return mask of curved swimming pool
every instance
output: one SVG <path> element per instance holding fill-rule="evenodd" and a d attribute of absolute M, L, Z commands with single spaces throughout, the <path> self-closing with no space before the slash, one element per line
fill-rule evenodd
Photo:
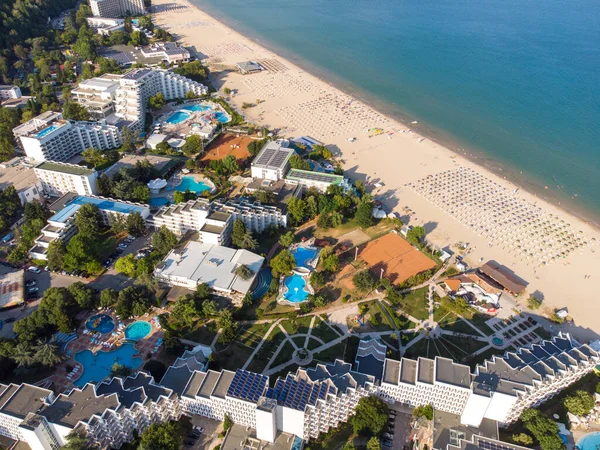
<path fill-rule="evenodd" d="M 187 120 L 191 117 L 190 113 L 183 111 L 176 111 L 166 119 L 165 123 L 176 125 L 181 123 Z"/>
<path fill-rule="evenodd" d="M 189 189 L 191 192 L 195 192 L 196 194 L 200 194 L 205 191 L 209 191 L 213 188 L 203 181 L 196 181 L 194 176 L 184 176 L 181 183 L 174 189 L 181 192 L 184 192 Z"/>
<path fill-rule="evenodd" d="M 86 328 L 91 331 L 98 332 L 103 334 L 111 332 L 115 327 L 115 323 L 111 316 L 104 314 L 98 314 L 91 317 L 86 323 Z"/>
<path fill-rule="evenodd" d="M 132 343 L 126 343 L 111 352 L 99 351 L 95 355 L 89 350 L 85 350 L 75 354 L 75 360 L 82 365 L 83 369 L 81 376 L 74 381 L 74 385 L 80 387 L 91 381 L 99 382 L 110 375 L 112 367 L 115 363 L 129 367 L 135 370 L 141 366 L 143 361 L 141 357 L 134 357 L 138 352 Z"/>
<path fill-rule="evenodd" d="M 143 321 L 136 321 L 128 326 L 125 330 L 124 334 L 126 339 L 133 341 L 137 341 L 147 336 L 151 332 L 152 328 L 149 322 Z"/>
<path fill-rule="evenodd" d="M 309 293 L 306 289 L 306 282 L 305 278 L 298 274 L 294 274 L 284 279 L 284 284 L 288 290 L 283 295 L 284 298 L 290 302 L 295 303 L 305 302 L 309 294 Z"/>
<path fill-rule="evenodd" d="M 318 251 L 316 248 L 310 247 L 306 247 L 298 246 L 292 253 L 295 259 L 297 267 L 302 267 L 309 268 L 308 263 L 313 260 L 316 256 Z"/>
<path fill-rule="evenodd" d="M 595 432 L 586 435 L 582 438 L 576 443 L 576 449 L 581 450 L 595 450 L 599 448 L 600 444 L 600 432 Z"/>

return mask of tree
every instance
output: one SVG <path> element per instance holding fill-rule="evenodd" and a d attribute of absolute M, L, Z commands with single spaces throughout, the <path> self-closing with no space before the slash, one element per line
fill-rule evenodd
<path fill-rule="evenodd" d="M 412 228 L 407 232 L 407 240 L 412 243 L 416 245 L 420 244 L 426 233 L 425 229 L 420 226 L 416 226 Z"/>
<path fill-rule="evenodd" d="M 258 247 L 258 242 L 254 238 L 251 232 L 247 230 L 242 220 L 241 219 L 237 219 L 234 224 L 231 236 L 231 241 L 233 245 L 239 248 L 244 249 L 253 250 Z"/>
<path fill-rule="evenodd" d="M 240 264 L 236 269 L 236 275 L 237 275 L 244 280 L 249 280 L 254 274 L 254 272 L 245 264 Z"/>
<path fill-rule="evenodd" d="M 530 447 L 533 443 L 533 438 L 529 435 L 525 433 L 517 433 L 519 434 L 514 434 L 512 435 L 512 439 L 515 443 L 525 445 Z"/>
<path fill-rule="evenodd" d="M 179 328 L 190 328 L 199 317 L 199 307 L 193 295 L 183 295 L 178 298 L 171 313 L 171 318 Z"/>
<path fill-rule="evenodd" d="M 123 377 L 123 378 L 127 377 L 133 373 L 133 371 L 131 367 L 123 365 L 118 363 L 114 363 L 111 368 L 111 371 L 110 376 L 113 377 Z"/>
<path fill-rule="evenodd" d="M 295 241 L 295 235 L 293 231 L 289 231 L 280 236 L 278 241 L 280 245 L 284 248 L 287 248 L 291 246 Z"/>
<path fill-rule="evenodd" d="M 115 311 L 118 316 L 123 320 L 127 319 L 134 315 L 139 316 L 146 313 L 154 300 L 154 293 L 143 286 L 136 285 L 127 287 L 119 292 L 118 299 Z"/>
<path fill-rule="evenodd" d="M 89 203 L 81 206 L 75 216 L 75 224 L 78 230 L 79 234 L 87 237 L 91 239 L 96 239 L 99 235 L 103 226 L 103 218 L 97 205 Z"/>
<path fill-rule="evenodd" d="M 202 81 L 207 78 L 207 73 L 206 68 L 202 65 L 200 61 L 196 60 L 191 62 L 186 63 L 175 69 L 174 72 L 178 74 L 186 77 L 196 81 Z"/>
<path fill-rule="evenodd" d="M 224 86 L 223 91 L 225 95 L 230 95 L 231 93 L 231 89 L 227 87 L 225 87 Z"/>
<path fill-rule="evenodd" d="M 235 157 L 236 156 L 231 155 L 227 155 L 223 160 L 223 165 L 227 173 L 231 174 L 239 171 L 239 166 Z"/>
<path fill-rule="evenodd" d="M 364 270 L 354 275 L 352 280 L 355 287 L 360 291 L 365 292 L 369 292 L 373 290 L 377 284 L 375 279 L 369 270 Z"/>
<path fill-rule="evenodd" d="M 159 230 L 152 235 L 152 244 L 155 250 L 163 257 L 167 255 L 175 246 L 177 244 L 178 240 L 174 233 L 167 228 L 163 225 Z"/>
<path fill-rule="evenodd" d="M 145 222 L 143 218 L 140 213 L 136 212 L 127 216 L 126 224 L 128 233 L 132 236 L 137 237 L 142 236 L 145 231 Z"/>
<path fill-rule="evenodd" d="M 197 197 L 197 193 L 193 192 L 188 189 L 187 188 L 185 192 L 177 191 L 174 192 L 174 196 L 173 199 L 175 204 L 185 202 L 192 200 L 195 200 Z"/>
<path fill-rule="evenodd" d="M 290 164 L 293 169 L 305 170 L 310 171 L 311 169 L 310 163 L 298 155 L 294 153 L 289 159 Z"/>
<path fill-rule="evenodd" d="M 572 395 L 567 396 L 564 400 L 564 405 L 568 412 L 577 416 L 584 416 L 588 414 L 593 408 L 595 404 L 595 400 L 590 394 L 582 390 L 578 390 Z"/>
<path fill-rule="evenodd" d="M 423 405 L 418 407 L 413 410 L 413 416 L 416 417 L 423 417 L 427 419 L 428 420 L 433 420 L 433 406 L 429 404 L 427 405 Z"/>
<path fill-rule="evenodd" d="M 536 409 L 531 408 L 524 411 L 521 415 L 521 419 L 525 428 L 532 433 L 535 438 L 539 443 L 542 450 L 564 450 L 565 446 L 559 435 L 559 430 L 558 426 L 553 420 L 546 416 Z"/>
<path fill-rule="evenodd" d="M 336 254 L 329 254 L 331 255 L 324 257 L 326 258 L 322 258 L 322 263 L 323 269 L 329 272 L 336 272 L 340 269 L 340 265 L 339 258 Z"/>
<path fill-rule="evenodd" d="M 141 31 L 138 30 L 131 32 L 130 35 L 129 45 L 138 46 L 142 46 L 148 44 L 148 40 L 147 36 Z"/>
<path fill-rule="evenodd" d="M 34 354 L 33 357 L 33 362 L 49 367 L 55 366 L 63 360 L 63 356 L 59 349 L 57 345 L 48 341 L 39 340 L 36 346 L 33 347 Z"/>
<path fill-rule="evenodd" d="M 182 152 L 187 156 L 198 154 L 203 148 L 202 144 L 202 140 L 200 136 L 195 134 L 192 134 L 186 138 L 185 142 L 181 148 Z"/>
<path fill-rule="evenodd" d="M 378 397 L 374 396 L 368 396 L 360 399 L 355 410 L 355 415 L 350 418 L 350 423 L 355 433 L 378 436 L 382 433 L 388 420 L 388 407 L 386 403 Z"/>
<path fill-rule="evenodd" d="M 85 450 L 88 448 L 88 444 L 89 440 L 84 434 L 80 434 L 74 431 L 73 431 L 66 436 L 66 444 L 60 448 L 63 450 Z"/>
<path fill-rule="evenodd" d="M 325 212 L 321 214 L 320 214 L 317 221 L 317 225 L 320 229 L 327 230 L 331 225 L 331 215 Z"/>
<path fill-rule="evenodd" d="M 357 208 L 355 216 L 359 225 L 364 228 L 367 228 L 373 225 L 373 219 L 372 214 L 373 206 L 372 202 L 368 201 L 364 201 L 359 204 Z"/>
<path fill-rule="evenodd" d="M 367 450 L 381 450 L 382 448 L 380 440 L 376 437 L 371 437 L 367 443 L 367 447 L 366 445 Z"/>
<path fill-rule="evenodd" d="M 221 343 L 229 343 L 235 338 L 237 330 L 237 323 L 233 319 L 231 312 L 227 309 L 224 309 L 219 315 L 217 319 L 217 324 L 221 332 L 219 335 L 218 341 Z"/>
<path fill-rule="evenodd" d="M 325 278 L 322 272 L 318 271 L 313 271 L 310 276 L 310 283 L 312 286 L 317 288 L 323 286 L 325 283 Z"/>
<path fill-rule="evenodd" d="M 218 306 L 216 302 L 212 300 L 205 300 L 202 304 L 202 312 L 204 316 L 215 316 L 217 313 L 217 306 Z"/>
<path fill-rule="evenodd" d="M 289 201 L 287 206 L 288 208 L 288 214 L 292 220 L 292 222 L 295 226 L 301 224 L 306 214 L 307 207 L 306 202 L 302 199 L 296 197 L 292 197 Z"/>
<path fill-rule="evenodd" d="M 253 195 L 256 200 L 263 204 L 272 205 L 276 203 L 276 197 L 274 193 L 274 192 L 263 189 L 258 189 Z"/>
<path fill-rule="evenodd" d="M 100 307 L 105 308 L 112 308 L 117 303 L 118 297 L 118 293 L 114 289 L 110 288 L 106 288 L 100 292 Z"/>
<path fill-rule="evenodd" d="M 16 362 L 19 367 L 28 367 L 34 364 L 35 360 L 34 355 L 30 345 L 24 342 L 19 342 L 15 347 L 12 354 L 12 359 Z M 17 330 L 18 330 L 17 324 L 23 320 L 15 322 L 15 333 L 20 336 Z"/>
<path fill-rule="evenodd" d="M 67 245 L 67 253 L 63 260 L 63 268 L 68 271 L 80 270 L 84 268 L 85 266 L 96 258 L 96 250 L 92 240 L 84 234 L 79 233 L 71 239 Z"/>
<path fill-rule="evenodd" d="M 296 265 L 296 261 L 293 255 L 288 249 L 284 249 L 274 257 L 271 259 L 270 264 L 274 275 L 289 275 Z"/>
<path fill-rule="evenodd" d="M 224 417 L 223 425 L 223 429 L 224 431 L 228 431 L 233 425 L 234 423 L 230 416 L 227 414 L 225 414 Z"/>
<path fill-rule="evenodd" d="M 134 276 L 136 268 L 136 262 L 135 258 L 133 254 L 131 254 L 118 258 L 115 264 L 115 270 L 120 273 L 122 273 L 130 277 Z"/>
<path fill-rule="evenodd" d="M 536 297 L 532 295 L 530 295 L 527 301 L 527 307 L 532 310 L 536 310 L 539 309 L 542 304 L 542 300 L 541 300 Z"/>
<path fill-rule="evenodd" d="M 162 108 L 163 108 L 166 103 L 165 96 L 161 93 L 163 92 L 158 92 L 158 93 L 152 96 L 148 99 L 148 107 L 152 110 L 156 111 L 161 109 Z"/>
<path fill-rule="evenodd" d="M 117 31 L 113 31 L 109 37 L 109 43 L 112 45 L 126 45 L 129 40 L 129 36 L 126 32 L 118 30 Z"/>
<path fill-rule="evenodd" d="M 67 248 L 63 240 L 57 239 L 49 243 L 47 254 L 47 258 L 48 268 L 53 271 L 62 270 L 64 258 L 67 253 Z"/>
<path fill-rule="evenodd" d="M 104 156 L 101 151 L 95 148 L 91 147 L 82 152 L 82 156 L 85 162 L 95 168 L 104 161 Z"/>
<path fill-rule="evenodd" d="M 95 294 L 94 290 L 83 283 L 79 281 L 79 282 L 74 283 L 67 288 L 69 292 L 80 308 L 85 309 L 90 309 L 94 307 L 96 302 Z"/>

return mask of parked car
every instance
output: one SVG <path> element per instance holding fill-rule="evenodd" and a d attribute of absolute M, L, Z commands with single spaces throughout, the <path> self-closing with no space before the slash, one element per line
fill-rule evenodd
<path fill-rule="evenodd" d="M 393 440 L 394 436 L 394 435 L 389 433 L 385 433 L 381 436 L 386 439 Z"/>
<path fill-rule="evenodd" d="M 391 448 L 393 444 L 392 441 L 386 440 L 382 440 L 381 443 L 383 447 Z"/>
<path fill-rule="evenodd" d="M 11 323 L 16 321 L 16 318 L 14 317 L 9 317 L 5 319 L 4 318 L 4 323 Z"/>
<path fill-rule="evenodd" d="M 32 287 L 37 285 L 36 281 L 32 280 L 30 280 L 26 282 L 25 286 L 28 287 Z"/>
<path fill-rule="evenodd" d="M 39 291 L 39 287 L 32 287 L 30 288 L 29 288 L 27 292 L 30 294 L 34 293 Z"/>
<path fill-rule="evenodd" d="M 31 266 L 27 268 L 28 271 L 34 273 L 38 274 L 42 272 L 41 271 L 38 267 L 32 266 Z"/>

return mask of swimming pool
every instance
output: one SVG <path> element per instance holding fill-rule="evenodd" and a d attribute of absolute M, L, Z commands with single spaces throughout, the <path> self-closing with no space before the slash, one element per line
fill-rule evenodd
<path fill-rule="evenodd" d="M 586 435 L 582 438 L 576 443 L 576 449 L 581 450 L 596 450 L 600 444 L 600 432 L 591 433 Z"/>
<path fill-rule="evenodd" d="M 58 128 L 58 126 L 54 125 L 52 125 L 44 129 L 37 133 L 37 138 L 42 138 L 44 137 Z"/>
<path fill-rule="evenodd" d="M 293 274 L 285 279 L 284 283 L 287 288 L 287 292 L 284 293 L 284 298 L 290 302 L 295 303 L 299 303 L 305 301 L 310 293 L 306 289 L 306 280 L 302 276 L 297 274 Z"/>
<path fill-rule="evenodd" d="M 316 257 L 318 250 L 312 247 L 304 247 L 300 246 L 293 250 L 292 253 L 296 262 L 296 267 L 304 267 L 309 268 L 308 263 Z"/>
<path fill-rule="evenodd" d="M 111 332 L 115 327 L 114 321 L 111 316 L 104 314 L 98 314 L 91 317 L 86 323 L 86 328 L 92 331 L 101 333 L 103 334 Z"/>
<path fill-rule="evenodd" d="M 182 183 L 175 188 L 177 191 L 184 192 L 189 189 L 191 191 L 200 194 L 205 191 L 210 191 L 211 187 L 203 181 L 196 181 L 193 176 L 184 176 L 182 179 Z"/>
<path fill-rule="evenodd" d="M 498 337 L 494 337 L 492 340 L 493 344 L 499 346 L 503 344 L 503 339 L 502 339 Z"/>
<path fill-rule="evenodd" d="M 209 106 L 200 104 L 196 104 L 192 105 L 184 106 L 182 109 L 189 111 L 196 112 L 204 112 L 202 111 L 213 110 Z"/>
<path fill-rule="evenodd" d="M 176 125 L 181 123 L 189 119 L 191 116 L 188 112 L 182 111 L 177 111 L 171 115 L 167 120 L 166 118 L 166 123 Z"/>
<path fill-rule="evenodd" d="M 150 206 L 156 207 L 160 207 L 165 205 L 171 201 L 167 198 L 163 197 L 154 197 L 156 198 L 151 198 L 149 201 Z"/>
<path fill-rule="evenodd" d="M 83 371 L 79 379 L 75 380 L 74 384 L 79 387 L 84 386 L 87 382 L 94 381 L 99 382 L 110 375 L 112 366 L 116 363 L 129 367 L 135 370 L 141 366 L 143 361 L 141 357 L 133 357 L 138 352 L 132 343 L 126 343 L 115 350 L 108 352 L 100 351 L 95 355 L 89 350 L 82 351 L 75 354 L 75 360 L 83 366 Z"/>
<path fill-rule="evenodd" d="M 228 115 L 220 111 L 216 111 L 211 107 L 207 105 L 197 104 L 185 106 L 181 109 L 184 110 L 194 112 L 207 112 L 207 114 L 214 114 L 214 118 L 221 123 L 227 123 L 230 119 Z M 206 117 L 202 117 L 202 118 L 204 122 L 209 122 L 211 121 L 204 118 Z"/>
<path fill-rule="evenodd" d="M 136 321 L 128 326 L 125 330 L 125 338 L 132 341 L 137 341 L 145 337 L 150 333 L 152 328 L 149 322 L 143 321 Z"/>

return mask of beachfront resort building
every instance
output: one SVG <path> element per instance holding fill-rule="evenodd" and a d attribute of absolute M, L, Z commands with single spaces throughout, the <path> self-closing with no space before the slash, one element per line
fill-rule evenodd
<path fill-rule="evenodd" d="M 0 102 L 9 99 L 17 99 L 23 96 L 20 89 L 18 86 L 10 85 L 0 85 Z"/>
<path fill-rule="evenodd" d="M 232 215 L 234 221 L 239 219 L 243 221 L 247 230 L 256 233 L 261 233 L 266 229 L 270 227 L 287 227 L 288 214 L 280 208 L 270 205 L 264 205 L 257 201 L 237 200 L 229 200 L 225 201 L 217 199 L 212 202 L 212 208 L 217 211 L 225 212 Z"/>
<path fill-rule="evenodd" d="M 38 179 L 41 183 L 44 193 L 55 196 L 60 196 L 70 192 L 74 192 L 81 195 L 97 195 L 97 181 L 98 175 L 95 169 L 89 169 L 84 166 L 60 162 L 46 161 L 34 167 L 34 171 Z"/>
<path fill-rule="evenodd" d="M 167 70 L 146 68 L 144 69 L 133 69 L 122 75 L 108 74 L 82 81 L 72 94 L 73 100 L 86 108 L 95 119 L 103 119 L 112 124 L 126 124 L 129 128 L 142 131 L 144 126 L 148 99 L 160 92 L 168 100 L 184 98 L 189 91 L 199 96 L 208 93 L 207 87 L 202 84 Z M 167 52 L 175 58 L 185 49 L 169 47 L 161 47 L 161 52 Z"/>
<path fill-rule="evenodd" d="M 291 166 L 289 160 L 291 156 L 295 153 L 293 149 L 283 147 L 281 144 L 275 141 L 268 141 L 263 147 L 251 163 L 251 174 L 252 178 L 270 181 L 278 181 L 283 179 Z"/>
<path fill-rule="evenodd" d="M 173 249 L 156 268 L 154 273 L 157 279 L 172 286 L 179 286 L 194 290 L 199 284 L 207 283 L 214 292 L 241 301 L 245 294 L 249 292 L 256 277 L 264 262 L 264 257 L 243 249 L 236 250 L 228 247 L 196 241 L 191 241 L 182 249 Z M 237 270 L 242 265 L 246 266 L 253 273 L 248 278 L 238 275 Z"/>
<path fill-rule="evenodd" d="M 116 18 L 93 17 L 89 17 L 86 19 L 90 28 L 94 29 L 98 33 L 102 35 L 107 35 L 107 36 L 116 31 L 123 31 L 125 27 L 125 23 L 124 19 Z"/>
<path fill-rule="evenodd" d="M 60 112 L 47 111 L 13 129 L 13 133 L 28 157 L 36 161 L 65 161 L 91 147 L 103 150 L 119 147 L 122 142 L 118 127 L 104 123 L 65 120 Z"/>
<path fill-rule="evenodd" d="M 178 397 L 169 389 L 156 383 L 150 375 L 145 372 L 140 372 L 124 379 L 118 377 L 96 385 L 89 383 L 82 388 L 75 388 L 68 393 L 57 396 L 50 390 L 27 384 L 0 385 L 0 434 L 15 440 L 25 441 L 33 450 L 55 450 L 66 444 L 66 437 L 73 431 L 87 436 L 91 445 L 100 449 L 119 448 L 126 442 L 133 440 L 135 433 L 139 433 L 152 424 L 179 419 L 181 415 Z"/>
<path fill-rule="evenodd" d="M 74 222 L 75 215 L 81 206 L 85 204 L 93 204 L 97 205 L 104 221 L 106 225 L 110 225 L 116 217 L 126 219 L 129 214 L 139 213 L 144 220 L 150 215 L 148 205 L 114 200 L 101 197 L 67 194 L 57 202 L 63 202 L 64 207 L 59 211 L 48 219 L 47 225 L 42 229 L 42 233 L 35 241 L 34 247 L 29 252 L 30 256 L 35 259 L 46 260 L 48 247 L 51 242 L 57 239 L 67 242 L 78 232 Z"/>
<path fill-rule="evenodd" d="M 342 188 L 344 192 L 351 188 L 351 184 L 350 181 L 342 176 L 328 173 L 304 170 L 296 169 L 292 169 L 286 174 L 285 181 L 286 184 L 302 186 L 304 189 L 315 188 L 321 192 L 325 192 L 331 186 L 338 186 Z"/>
<path fill-rule="evenodd" d="M 392 360 L 385 357 L 384 345 L 373 341 L 360 342 L 353 370 L 351 364 L 339 360 L 307 369 L 299 368 L 277 379 L 271 388 L 268 376 L 241 369 L 216 371 L 204 369 L 204 358 L 188 353 L 168 369 L 159 384 L 143 371 L 125 379 L 116 378 L 56 396 L 51 391 L 26 384 L 0 385 L 0 434 L 28 442 L 31 448 L 57 448 L 64 443 L 65 436 L 73 430 L 85 433 L 100 449 L 117 448 L 153 423 L 177 419 L 183 414 L 223 421 L 226 414 L 256 440 L 270 443 L 281 442 L 282 433 L 290 444 L 294 435 L 299 441 L 317 437 L 349 419 L 361 398 L 375 394 L 391 404 L 398 403 L 412 407 L 430 404 L 434 406 L 434 448 L 449 450 L 481 443 L 483 448 L 498 442 L 498 424 L 507 425 L 515 421 L 524 409 L 542 403 L 593 370 L 600 360 L 600 355 L 589 345 L 579 343 L 566 334 L 560 334 L 551 340 L 486 360 L 471 373 L 468 367 L 442 357 Z M 181 265 L 191 265 L 184 260 L 198 259 L 198 251 L 182 255 Z M 505 449 L 521 449 L 501 442 Z M 212 253 L 221 261 L 225 255 Z"/>
<path fill-rule="evenodd" d="M 145 14 L 144 0 L 90 0 L 90 5 L 93 15 L 99 17 L 109 17 L 107 18 L 130 16 L 136 16 Z"/>
<path fill-rule="evenodd" d="M 187 49 L 172 42 L 158 42 L 141 48 L 141 53 L 144 58 L 158 58 L 170 64 L 176 64 L 189 61 L 191 54 Z"/>

